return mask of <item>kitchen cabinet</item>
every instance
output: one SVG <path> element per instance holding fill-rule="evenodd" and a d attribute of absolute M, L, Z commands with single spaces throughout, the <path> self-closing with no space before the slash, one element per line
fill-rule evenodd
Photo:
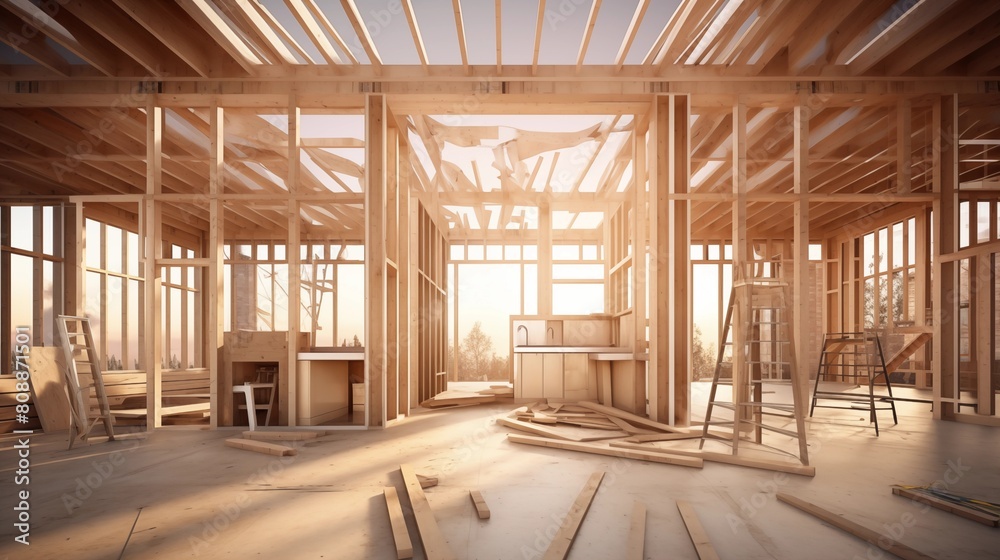
<path fill-rule="evenodd" d="M 568 353 L 564 355 L 563 374 L 563 398 L 570 401 L 597 400 L 597 375 L 596 362 L 590 359 L 588 354 L 578 353 Z"/>
<path fill-rule="evenodd" d="M 597 399 L 597 371 L 596 364 L 587 353 L 561 352 L 525 352 L 515 354 L 515 368 L 516 374 L 515 397 L 523 399 L 547 399 L 572 401 Z"/>
<path fill-rule="evenodd" d="M 543 355 L 543 390 L 542 397 L 548 399 L 563 399 L 563 369 L 564 355 L 556 353 L 547 353 Z"/>
<path fill-rule="evenodd" d="M 516 372 L 517 386 L 516 398 L 542 398 L 543 392 L 543 354 L 535 353 L 521 353 L 517 355 L 516 365 L 519 370 Z"/>

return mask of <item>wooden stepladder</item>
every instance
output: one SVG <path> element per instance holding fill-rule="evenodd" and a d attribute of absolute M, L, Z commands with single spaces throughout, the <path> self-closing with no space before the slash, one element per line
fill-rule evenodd
<path fill-rule="evenodd" d="M 104 386 L 100 361 L 94 341 L 89 318 L 83 317 L 59 315 L 57 319 L 57 326 L 67 365 L 64 370 L 71 410 L 71 419 L 69 449 L 72 449 L 77 439 L 86 442 L 90 432 L 102 421 L 109 440 L 114 440 L 113 420 Z"/>
<path fill-rule="evenodd" d="M 805 396 L 801 393 L 802 383 L 798 378 L 788 300 L 788 285 L 775 278 L 748 276 L 734 281 L 729 302 L 703 428 L 702 447 L 706 439 L 724 439 L 709 432 L 711 425 L 732 427 L 731 443 L 734 456 L 738 453 L 742 433 L 753 432 L 752 442 L 763 444 L 762 431 L 766 430 L 798 439 L 798 458 L 803 465 L 808 465 L 808 454 L 805 430 Z M 768 402 L 763 400 L 763 382 L 767 379 L 780 379 L 787 370 L 791 386 L 792 402 Z M 731 367 L 732 375 L 730 379 L 723 378 L 725 347 L 734 343 L 730 341 L 730 333 L 736 334 Z M 716 399 L 719 385 L 731 385 L 734 397 L 731 402 Z M 795 430 L 765 422 L 765 417 L 777 417 L 794 420 Z M 733 420 L 713 419 L 715 406 L 733 411 Z M 740 333 L 731 333 L 735 329 L 740 329 Z"/>

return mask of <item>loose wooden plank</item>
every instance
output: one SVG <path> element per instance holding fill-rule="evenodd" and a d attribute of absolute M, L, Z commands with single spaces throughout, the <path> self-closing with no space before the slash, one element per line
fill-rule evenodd
<path fill-rule="evenodd" d="M 620 429 L 630 434 L 634 435 L 647 434 L 645 435 L 653 434 L 660 435 L 651 430 L 636 427 L 624 420 L 613 416 L 609 416 L 605 418 Z"/>
<path fill-rule="evenodd" d="M 478 490 L 470 490 L 470 497 L 477 511 L 478 517 L 481 519 L 489 519 L 491 514 L 487 504 L 480 491 Z"/>
<path fill-rule="evenodd" d="M 928 560 L 932 558 L 893 539 L 886 539 L 882 534 L 847 519 L 843 515 L 829 510 L 787 494 L 777 493 L 778 499 L 818 518 L 825 522 L 868 542 L 872 545 L 889 552 L 905 560 Z"/>
<path fill-rule="evenodd" d="M 413 546 L 408 532 L 396 489 L 393 487 L 384 487 L 384 495 L 388 511 L 392 531 L 397 554 L 397 560 L 401 560 L 408 559 L 413 557 Z"/>
<path fill-rule="evenodd" d="M 243 439 L 273 441 L 300 441 L 314 439 L 320 434 L 318 432 L 304 431 L 244 431 L 242 434 Z"/>
<path fill-rule="evenodd" d="M 644 543 L 646 519 L 646 507 L 643 502 L 636 500 L 633 505 L 629 535 L 625 556 L 626 560 L 644 560 Z"/>
<path fill-rule="evenodd" d="M 296 455 L 297 451 L 293 448 L 281 445 L 258 441 L 247 440 L 239 438 L 231 438 L 225 440 L 226 446 L 277 456 L 289 456 Z"/>
<path fill-rule="evenodd" d="M 621 442 L 610 442 L 611 447 L 655 453 L 663 453 L 688 457 L 697 457 L 708 461 L 781 472 L 806 476 L 814 477 L 816 472 L 815 467 L 757 459 L 753 459 L 721 453 L 658 447 L 646 444 L 637 444 L 623 441 Z"/>
<path fill-rule="evenodd" d="M 677 428 L 670 426 L 635 415 L 616 408 L 611 407 L 587 401 L 582 401 L 576 404 L 586 409 L 602 413 L 608 416 L 616 417 L 627 421 L 634 425 L 649 428 L 656 431 L 672 433 L 688 433 L 688 429 Z"/>
<path fill-rule="evenodd" d="M 411 504 L 426 557 L 430 560 L 436 560 L 455 559 L 456 557 L 450 548 L 438 525 L 418 479 L 411 465 L 407 464 L 401 464 L 400 469 Z"/>
<path fill-rule="evenodd" d="M 417 478 L 422 488 L 428 488 L 432 487 L 437 486 L 439 482 L 437 477 L 434 477 L 417 474 Z"/>
<path fill-rule="evenodd" d="M 922 494 L 897 486 L 892 486 L 892 493 L 930 506 L 989 526 L 996 527 L 1000 526 L 1000 516 L 993 515 L 940 499 L 934 496 Z"/>
<path fill-rule="evenodd" d="M 626 442 L 637 443 L 644 443 L 664 441 L 682 440 L 687 439 L 699 439 L 702 437 L 701 433 L 682 434 L 678 433 L 672 433 L 668 434 L 660 433 L 655 433 L 651 434 L 640 434 L 629 437 L 625 439 Z"/>
<path fill-rule="evenodd" d="M 477 393 L 454 391 L 446 391 L 434 397 L 420 403 L 420 406 L 427 408 L 437 408 L 449 406 L 471 405 L 480 404 L 491 403 L 496 401 L 496 397 L 492 395 L 481 395 Z"/>
<path fill-rule="evenodd" d="M 564 560 L 569 550 L 605 474 L 603 471 L 597 471 L 591 475 L 571 507 L 543 557 L 543 560 Z"/>
<path fill-rule="evenodd" d="M 701 560 L 718 560 L 719 556 L 715 551 L 707 534 L 692 506 L 687 501 L 677 500 L 677 506 L 696 551 Z"/>
<path fill-rule="evenodd" d="M 547 437 L 569 441 L 582 442 L 604 440 L 628 436 L 625 432 L 604 430 L 596 431 L 584 428 L 550 428 L 540 425 L 508 418 L 498 418 L 497 422 L 503 426 Z"/>
<path fill-rule="evenodd" d="M 594 454 L 625 458 L 697 468 L 702 468 L 703 462 L 701 458 L 673 456 L 663 453 L 635 451 L 625 449 L 608 447 L 596 443 L 563 441 L 533 436 L 525 436 L 513 434 L 508 434 L 508 440 L 512 442 L 551 448 L 585 452 Z"/>
<path fill-rule="evenodd" d="M 196 413 L 201 414 L 207 418 L 210 414 L 210 403 L 199 403 L 183 405 L 167 406 L 160 407 L 161 416 Z M 115 409 L 111 411 L 114 417 L 134 418 L 145 417 L 147 414 L 147 408 L 136 408 L 132 409 Z"/>

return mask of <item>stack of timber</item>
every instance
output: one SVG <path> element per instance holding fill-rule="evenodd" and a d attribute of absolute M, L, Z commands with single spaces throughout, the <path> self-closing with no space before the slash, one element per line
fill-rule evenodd
<path fill-rule="evenodd" d="M 755 458 L 703 451 L 691 445 L 702 437 L 702 428 L 681 428 L 667 425 L 611 407 L 587 401 L 570 404 L 535 403 L 515 409 L 505 417 L 498 418 L 496 423 L 521 433 L 508 433 L 509 442 L 646 461 L 700 468 L 707 461 L 815 477 L 815 467 L 802 465 L 796 462 Z M 720 431 L 718 437 L 730 437 Z"/>
<path fill-rule="evenodd" d="M 486 395 L 474 392 L 454 390 L 448 390 L 440 393 L 435 396 L 420 403 L 423 408 L 435 408 L 459 406 L 482 404 L 495 402 L 496 396 L 492 394 Z"/>

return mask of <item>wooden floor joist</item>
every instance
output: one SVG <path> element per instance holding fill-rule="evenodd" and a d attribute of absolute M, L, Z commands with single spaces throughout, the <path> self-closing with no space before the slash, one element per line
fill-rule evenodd
<path fill-rule="evenodd" d="M 644 545 L 646 518 L 646 507 L 643 502 L 636 500 L 633 505 L 630 528 L 625 558 L 628 560 L 642 560 L 645 558 L 644 553 Z"/>
<path fill-rule="evenodd" d="M 626 449 L 651 453 L 663 453 L 677 456 L 694 457 L 700 458 L 706 461 L 729 464 L 753 468 L 783 472 L 805 476 L 814 477 L 817 469 L 813 466 L 806 466 L 798 464 L 749 458 L 721 453 L 658 447 L 647 444 L 637 444 L 624 441 L 609 442 L 611 447 L 621 449 Z"/>
<path fill-rule="evenodd" d="M 691 504 L 685 501 L 677 500 L 677 507 L 700 560 L 718 560 L 719 557 L 711 543 L 705 530 Z"/>
<path fill-rule="evenodd" d="M 274 431 L 258 430 L 256 431 L 244 431 L 242 434 L 243 439 L 273 441 L 300 441 L 314 439 L 319 436 L 319 432 L 305 431 Z"/>
<path fill-rule="evenodd" d="M 777 493 L 777 499 L 793 506 L 820 519 L 825 522 L 868 542 L 872 545 L 906 560 L 928 560 L 932 558 L 876 531 L 849 520 L 841 514 L 833 512 L 811 503 L 783 493 Z"/>
<path fill-rule="evenodd" d="M 470 497 L 476 509 L 479 519 L 489 519 L 491 515 L 489 508 L 484 499 L 481 492 L 478 490 L 470 490 Z"/>
<path fill-rule="evenodd" d="M 404 517 L 396 489 L 393 487 L 384 487 L 384 495 L 390 520 L 390 523 L 397 554 L 397 560 L 401 560 L 408 559 L 413 557 L 413 549 L 411 540 L 406 526 Z"/>
<path fill-rule="evenodd" d="M 619 448 L 614 448 L 595 443 L 562 441 L 539 437 L 508 434 L 508 440 L 514 443 L 518 443 L 552 448 L 583 452 L 601 455 L 683 466 L 697 468 L 702 468 L 703 462 L 701 458 L 691 457 L 674 456 L 664 453 L 637 451 Z"/>
<path fill-rule="evenodd" d="M 407 464 L 401 464 L 400 469 L 411 504 L 425 554 L 428 560 L 452 560 L 456 558 L 447 541 L 442 534 L 418 479 L 411 465 Z"/>
<path fill-rule="evenodd" d="M 564 560 L 566 557 L 578 531 L 605 474 L 602 470 L 592 474 L 571 507 L 543 557 L 543 560 Z"/>
<path fill-rule="evenodd" d="M 277 456 L 289 456 L 296 455 L 297 451 L 293 448 L 281 445 L 258 441 L 254 441 L 237 438 L 230 438 L 225 440 L 225 445 L 231 447 Z"/>

